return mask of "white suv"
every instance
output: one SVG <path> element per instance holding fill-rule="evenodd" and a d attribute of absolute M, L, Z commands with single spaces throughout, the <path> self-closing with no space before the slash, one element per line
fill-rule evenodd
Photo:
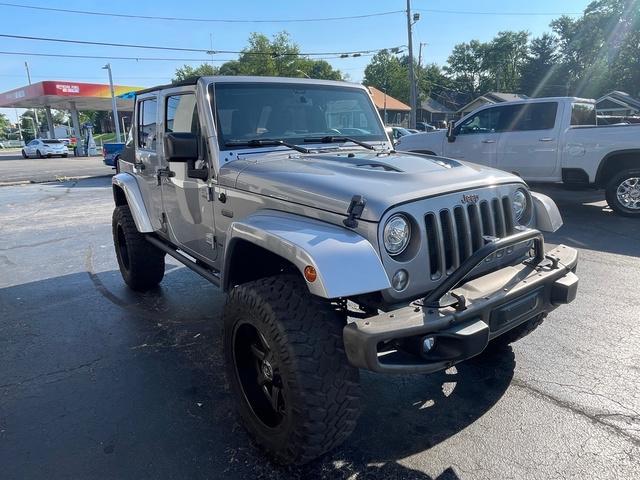
<path fill-rule="evenodd" d="M 62 140 L 52 139 L 34 139 L 26 145 L 22 150 L 22 156 L 27 159 L 31 156 L 35 156 L 39 158 L 56 156 L 67 157 L 68 155 L 68 148 Z"/>

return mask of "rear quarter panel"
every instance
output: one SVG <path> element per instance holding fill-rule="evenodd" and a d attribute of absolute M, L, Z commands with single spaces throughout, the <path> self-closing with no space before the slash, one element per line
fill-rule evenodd
<path fill-rule="evenodd" d="M 617 126 L 601 126 L 571 127 L 566 130 L 562 150 L 562 168 L 580 168 L 587 172 L 590 182 L 594 182 L 600 163 L 607 155 L 617 151 L 634 150 L 640 150 L 640 125 L 621 125 Z"/>

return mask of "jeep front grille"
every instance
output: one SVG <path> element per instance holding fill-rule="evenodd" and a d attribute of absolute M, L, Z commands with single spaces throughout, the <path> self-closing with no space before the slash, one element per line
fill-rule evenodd
<path fill-rule="evenodd" d="M 433 280 L 449 274 L 459 267 L 460 263 L 466 259 L 485 244 L 484 236 L 502 238 L 514 232 L 511 201 L 508 196 L 500 198 L 494 198 L 490 200 L 483 200 L 475 204 L 459 205 L 449 209 L 443 209 L 438 212 L 429 212 L 425 216 L 429 271 Z"/>

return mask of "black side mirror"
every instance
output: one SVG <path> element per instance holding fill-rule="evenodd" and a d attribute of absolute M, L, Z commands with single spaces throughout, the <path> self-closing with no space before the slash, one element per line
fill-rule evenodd
<path fill-rule="evenodd" d="M 447 138 L 450 143 L 455 142 L 456 135 L 454 134 L 455 122 L 451 120 L 448 124 L 447 129 Z"/>
<path fill-rule="evenodd" d="M 195 162 L 198 158 L 198 140 L 196 135 L 192 133 L 183 133 L 171 132 L 164 135 L 164 152 L 166 161 L 171 162 Z"/>
<path fill-rule="evenodd" d="M 209 171 L 206 167 L 199 169 L 195 169 L 195 163 L 198 158 L 198 149 L 199 141 L 197 135 L 189 132 L 171 132 L 164 135 L 164 150 L 166 162 L 187 162 L 187 176 L 205 181 L 209 178 Z"/>

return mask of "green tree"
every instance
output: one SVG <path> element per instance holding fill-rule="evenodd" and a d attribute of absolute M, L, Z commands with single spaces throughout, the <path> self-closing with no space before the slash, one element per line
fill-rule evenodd
<path fill-rule="evenodd" d="M 366 67 L 364 72 L 363 85 L 372 86 L 405 103 L 409 103 L 409 90 L 408 63 L 394 53 L 388 50 L 382 50 L 373 56 L 370 62 Z"/>
<path fill-rule="evenodd" d="M 207 64 L 194 68 L 186 65 L 177 70 L 174 80 L 179 80 L 193 76 L 206 75 L 246 75 L 265 76 L 308 77 L 322 79 L 343 79 L 341 71 L 333 69 L 329 63 L 323 60 L 316 60 L 300 56 L 299 46 L 293 42 L 289 34 L 285 32 L 279 32 L 270 39 L 266 35 L 258 33 L 252 33 L 249 38 L 247 47 L 243 49 L 237 60 L 226 62 L 217 69 Z"/>
<path fill-rule="evenodd" d="M 511 31 L 501 31 L 492 41 L 484 45 L 481 51 L 482 66 L 485 71 L 492 84 L 491 89 L 497 91 L 512 92 L 516 92 L 518 89 L 523 66 L 525 62 L 528 49 L 528 33 L 524 31 L 515 32 Z"/>
<path fill-rule="evenodd" d="M 488 45 L 477 40 L 473 40 L 468 43 L 462 43 L 455 45 L 451 54 L 448 58 L 444 70 L 452 80 L 456 89 L 476 96 L 490 89 L 489 73 L 486 69 L 485 53 Z"/>
<path fill-rule="evenodd" d="M 566 83 L 563 79 L 566 75 L 566 71 L 560 63 L 559 58 L 557 38 L 550 34 L 546 33 L 541 36 L 530 41 L 529 52 L 522 67 L 520 82 L 520 91 L 525 94 L 532 97 L 538 97 L 564 95 L 566 94 Z"/>
<path fill-rule="evenodd" d="M 8 118 L 5 114 L 0 114 L 0 139 L 6 139 L 11 127 L 11 124 Z"/>
<path fill-rule="evenodd" d="M 186 64 L 176 70 L 173 81 L 176 82 L 182 81 L 190 78 L 202 76 L 210 76 L 218 74 L 218 69 L 210 64 L 205 63 L 195 67 Z"/>
<path fill-rule="evenodd" d="M 589 4 L 581 17 L 574 19 L 567 16 L 563 16 L 553 21 L 550 26 L 559 38 L 562 65 L 566 72 L 571 93 L 577 96 L 590 97 L 597 97 L 613 89 L 624 90 L 633 95 L 640 95 L 640 0 L 596 0 Z"/>

